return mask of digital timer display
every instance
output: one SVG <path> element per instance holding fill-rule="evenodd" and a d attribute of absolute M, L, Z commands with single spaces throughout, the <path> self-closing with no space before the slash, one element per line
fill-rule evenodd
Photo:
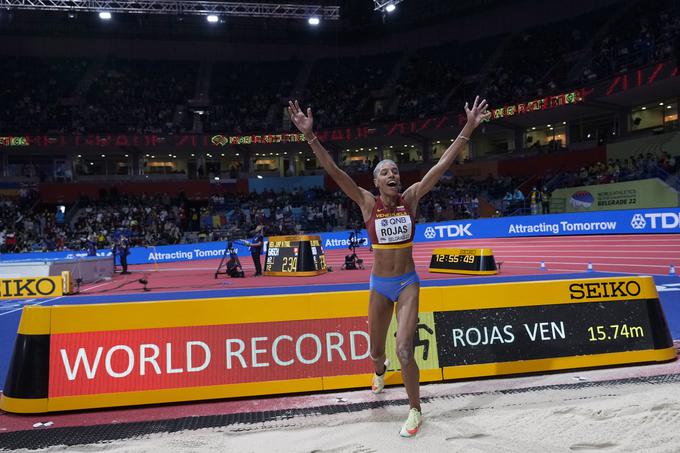
<path fill-rule="evenodd" d="M 327 272 L 325 257 L 319 236 L 296 235 L 298 236 L 273 236 L 269 238 L 264 269 L 264 275 L 275 276 L 307 276 L 318 275 Z"/>
<path fill-rule="evenodd" d="M 433 250 L 429 271 L 431 272 L 469 274 L 474 275 L 492 275 L 498 272 L 493 254 L 490 249 L 462 249 L 441 248 Z"/>

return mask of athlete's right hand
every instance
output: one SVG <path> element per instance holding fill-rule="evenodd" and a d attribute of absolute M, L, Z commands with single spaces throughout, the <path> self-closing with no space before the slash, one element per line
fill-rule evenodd
<path fill-rule="evenodd" d="M 297 100 L 293 101 L 289 101 L 288 111 L 292 122 L 297 127 L 299 131 L 306 135 L 311 134 L 313 127 L 313 118 L 311 108 L 307 108 L 307 112 L 306 116 L 301 109 Z"/>

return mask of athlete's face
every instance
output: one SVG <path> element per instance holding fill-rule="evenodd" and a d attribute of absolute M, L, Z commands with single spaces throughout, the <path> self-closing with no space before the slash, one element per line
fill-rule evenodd
<path fill-rule="evenodd" d="M 388 195 L 398 194 L 401 188 L 399 171 L 397 165 L 391 162 L 384 162 L 381 166 L 374 180 L 375 185 L 381 193 Z"/>

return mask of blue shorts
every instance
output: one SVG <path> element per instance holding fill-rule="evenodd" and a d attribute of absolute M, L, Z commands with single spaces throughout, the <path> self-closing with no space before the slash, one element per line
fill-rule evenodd
<path fill-rule="evenodd" d="M 370 289 L 373 290 L 386 297 L 393 302 L 397 301 L 401 292 L 407 287 L 420 281 L 418 274 L 414 271 L 394 277 L 378 277 L 371 274 L 370 281 Z"/>

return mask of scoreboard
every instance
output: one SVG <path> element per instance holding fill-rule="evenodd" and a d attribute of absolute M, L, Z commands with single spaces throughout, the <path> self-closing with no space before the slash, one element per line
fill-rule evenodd
<path fill-rule="evenodd" d="M 429 270 L 430 272 L 447 273 L 453 273 L 475 275 L 490 275 L 498 273 L 497 266 L 491 249 L 465 249 L 439 248 L 433 250 Z"/>
<path fill-rule="evenodd" d="M 319 236 L 303 235 L 293 235 L 289 236 L 273 236 L 269 238 L 264 269 L 264 275 L 269 276 L 312 276 L 322 274 L 327 272 L 325 257 Z"/>

